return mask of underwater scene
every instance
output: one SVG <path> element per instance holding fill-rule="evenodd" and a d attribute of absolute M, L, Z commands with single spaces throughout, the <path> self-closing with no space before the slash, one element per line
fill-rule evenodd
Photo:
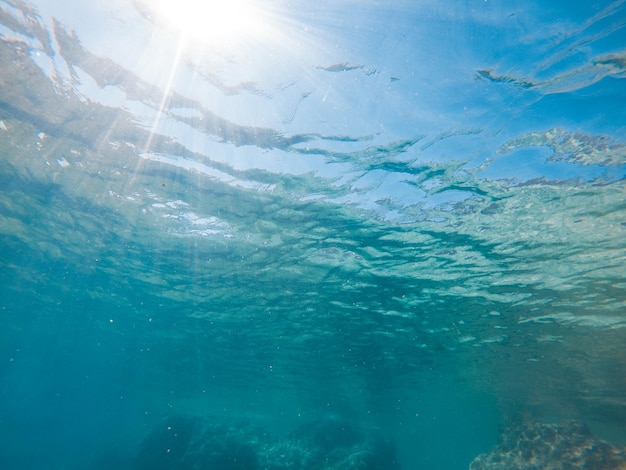
<path fill-rule="evenodd" d="M 0 468 L 4 470 L 287 470 L 626 469 L 626 1 L 617 1 L 257 0 L 0 0 Z"/>

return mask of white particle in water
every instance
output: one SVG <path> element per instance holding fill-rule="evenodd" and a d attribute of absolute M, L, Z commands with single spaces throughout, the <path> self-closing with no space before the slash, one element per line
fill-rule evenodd
<path fill-rule="evenodd" d="M 57 162 L 61 168 L 67 168 L 69 165 L 70 167 L 70 162 L 69 162 L 64 158 L 57 158 Z"/>

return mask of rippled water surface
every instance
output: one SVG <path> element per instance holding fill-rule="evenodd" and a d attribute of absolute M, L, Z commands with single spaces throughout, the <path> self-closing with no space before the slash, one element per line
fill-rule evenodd
<path fill-rule="evenodd" d="M 459 469 L 495 447 L 502 429 L 526 423 L 582 422 L 596 436 L 618 447 L 626 444 L 626 9 L 624 1 L 567 2 L 305 1 L 234 2 L 231 11 L 199 2 L 0 0 L 0 467 L 7 469 L 186 469 L 191 468 L 250 469 Z"/>

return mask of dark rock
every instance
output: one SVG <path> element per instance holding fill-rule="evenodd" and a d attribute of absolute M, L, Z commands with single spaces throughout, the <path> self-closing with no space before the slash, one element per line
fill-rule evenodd
<path fill-rule="evenodd" d="M 133 470 L 306 470 L 313 469 L 336 470 L 399 470 L 393 444 L 374 430 L 362 430 L 347 420 L 333 418 L 320 420 L 301 426 L 292 433 L 280 438 L 271 438 L 261 430 L 246 423 L 221 423 L 214 419 L 185 416 L 172 416 L 159 423 L 144 440 L 134 465 Z"/>
<path fill-rule="evenodd" d="M 626 470 L 626 450 L 618 449 L 603 441 L 597 440 L 586 426 L 575 422 L 564 424 L 546 424 L 536 423 L 507 429 L 502 435 L 500 443 L 491 452 L 477 456 L 469 466 L 470 470 L 572 470 L 576 469 L 595 470 Z"/>

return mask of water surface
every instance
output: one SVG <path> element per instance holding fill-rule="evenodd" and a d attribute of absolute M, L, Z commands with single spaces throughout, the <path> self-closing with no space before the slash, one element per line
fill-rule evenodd
<path fill-rule="evenodd" d="M 143 1 L 83 2 L 0 0 L 0 307 L 4 325 L 0 334 L 0 465 L 5 469 L 148 468 L 138 457 L 169 419 L 198 433 L 200 422 L 231 426 L 234 441 L 255 442 L 270 466 L 279 442 L 301 456 L 317 429 L 341 429 L 356 442 L 368 433 L 381 437 L 381 455 L 403 468 L 459 469 L 495 446 L 502 426 L 527 422 L 554 423 L 576 420 L 615 446 L 626 444 L 626 355 L 626 187 L 626 86 L 626 10 L 622 2 L 453 2 L 268 2 L 251 6 L 256 26 L 240 37 L 200 36 L 167 21 Z M 181 468 L 163 457 L 149 468 Z M 354 460 L 331 468 L 367 468 Z"/>

